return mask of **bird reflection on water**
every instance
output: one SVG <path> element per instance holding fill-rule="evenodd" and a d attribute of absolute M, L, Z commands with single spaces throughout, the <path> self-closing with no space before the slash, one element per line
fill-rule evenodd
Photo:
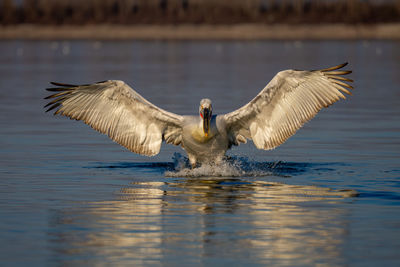
<path fill-rule="evenodd" d="M 172 177 L 156 181 L 144 181 L 136 178 L 127 186 L 115 193 L 115 200 L 87 203 L 71 210 L 57 210 L 52 218 L 56 234 L 52 239 L 54 249 L 65 255 L 64 260 L 90 264 L 110 263 L 119 264 L 172 264 L 179 261 L 184 264 L 201 264 L 212 258 L 215 263 L 227 263 L 228 258 L 238 264 L 243 263 L 249 258 L 261 264 L 276 263 L 287 265 L 300 265 L 329 262 L 330 266 L 341 265 L 348 225 L 347 217 L 348 210 L 340 209 L 340 205 L 352 200 L 357 193 L 351 190 L 334 190 L 317 186 L 295 185 L 283 182 L 288 175 L 277 176 L 270 172 L 271 177 Z M 155 163 L 156 167 L 143 164 L 140 168 L 168 170 L 171 164 Z M 298 163 L 297 167 L 298 171 L 310 167 Z M 286 166 L 293 172 L 295 162 Z M 285 168 L 285 163 L 280 163 L 281 173 Z M 122 164 L 118 167 L 127 168 L 126 164 Z M 85 260 L 79 257 L 85 254 Z M 308 257 L 303 257 L 306 250 Z M 271 181 L 275 178 L 282 181 Z M 187 255 L 182 260 L 182 254 Z"/>

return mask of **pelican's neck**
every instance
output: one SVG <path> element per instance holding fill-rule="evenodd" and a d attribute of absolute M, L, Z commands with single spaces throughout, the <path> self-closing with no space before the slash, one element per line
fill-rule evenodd
<path fill-rule="evenodd" d="M 198 125 L 198 130 L 202 133 L 203 133 L 204 136 L 204 132 L 203 123 L 204 119 L 200 116 L 200 119 Z"/>
<path fill-rule="evenodd" d="M 191 133 L 192 137 L 198 142 L 202 143 L 206 142 L 211 139 L 211 138 L 213 135 L 211 131 L 207 134 L 204 133 L 203 126 L 203 119 L 201 119 L 199 124 L 196 125 L 198 126 L 193 127 Z"/>
<path fill-rule="evenodd" d="M 199 128 L 203 129 L 203 124 L 204 118 L 201 117 L 201 114 L 199 117 L 200 119 L 198 124 Z"/>
<path fill-rule="evenodd" d="M 204 122 L 204 117 L 203 119 L 200 115 L 199 117 L 200 119 L 198 123 L 195 131 L 193 131 L 197 133 L 195 135 L 198 137 L 195 139 L 202 138 L 206 138 L 206 139 L 210 137 L 211 131 L 211 129 L 209 129 L 209 133 L 208 134 L 204 133 L 204 126 L 203 128 Z"/>

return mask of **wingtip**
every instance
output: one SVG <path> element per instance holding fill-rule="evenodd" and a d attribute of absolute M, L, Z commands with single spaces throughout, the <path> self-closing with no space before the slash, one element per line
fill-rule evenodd
<path fill-rule="evenodd" d="M 344 62 L 344 63 L 337 65 L 336 68 L 339 69 L 344 67 L 348 65 L 348 62 Z"/>
<path fill-rule="evenodd" d="M 51 105 L 53 103 L 50 102 L 44 106 L 42 107 L 45 108 Z M 47 111 L 46 110 L 46 112 L 47 112 Z"/>
<path fill-rule="evenodd" d="M 324 72 L 336 70 L 340 69 L 348 65 L 348 62 L 344 62 L 344 63 L 328 68 L 327 68 L 320 70 L 320 71 Z"/>
<path fill-rule="evenodd" d="M 56 108 L 62 104 L 60 103 L 56 103 L 54 104 L 48 108 L 45 112 L 48 112 Z"/>
<path fill-rule="evenodd" d="M 69 84 L 56 82 L 51 82 L 49 83 L 56 86 L 69 87 L 78 87 L 78 85 Z"/>
<path fill-rule="evenodd" d="M 56 82 L 50 82 L 51 85 L 60 86 L 64 86 L 64 84 Z"/>

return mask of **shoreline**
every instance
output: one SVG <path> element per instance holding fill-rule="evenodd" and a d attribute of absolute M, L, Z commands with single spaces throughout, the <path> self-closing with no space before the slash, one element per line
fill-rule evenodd
<path fill-rule="evenodd" d="M 26 24 L 5 26 L 0 26 L 0 40 L 57 40 L 70 39 L 77 40 L 81 39 L 100 40 L 350 40 L 367 39 L 400 40 L 400 23 L 394 23 L 390 24 L 373 24 L 369 25 L 363 24 L 358 25 L 334 24 L 305 25 L 305 24 L 296 25 L 276 24 L 272 25 L 256 24 L 218 25 L 117 25 L 110 24 L 92 25 L 77 26 L 75 25 L 55 26 Z"/>

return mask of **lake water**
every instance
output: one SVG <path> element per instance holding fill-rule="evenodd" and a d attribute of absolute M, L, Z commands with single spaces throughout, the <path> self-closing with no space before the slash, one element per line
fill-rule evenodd
<path fill-rule="evenodd" d="M 80 41 L 51 42 L 1 41 L 0 46 L 0 259 L 3 266 L 141 265 L 194 266 L 224 265 L 337 266 L 400 266 L 400 41 L 312 41 L 308 42 L 260 41 L 147 42 L 131 41 L 112 42 Z M 199 100 L 204 97 L 212 98 L 215 113 L 225 113 L 242 106 L 254 97 L 278 71 L 290 68 L 309 69 L 328 67 L 350 61 L 348 69 L 352 69 L 355 89 L 353 95 L 323 111 L 283 145 L 272 151 L 259 151 L 250 143 L 230 150 L 231 164 L 217 170 L 203 169 L 191 171 L 177 167 L 186 154 L 179 148 L 164 144 L 159 155 L 149 158 L 131 153 L 82 123 L 44 113 L 47 82 L 87 83 L 110 79 L 124 80 L 150 101 L 167 110 L 180 114 L 197 114 Z"/>

